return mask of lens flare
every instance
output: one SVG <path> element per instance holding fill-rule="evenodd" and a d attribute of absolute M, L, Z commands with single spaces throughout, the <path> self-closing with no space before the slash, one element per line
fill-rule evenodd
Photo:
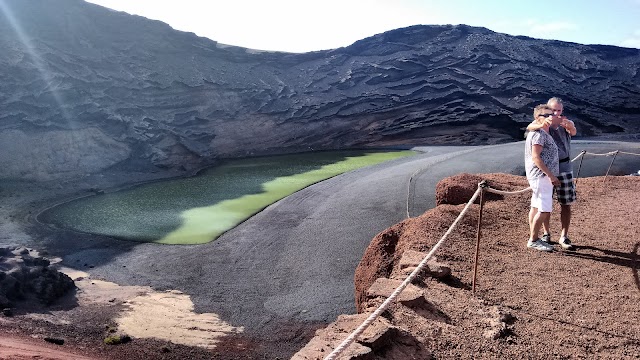
<path fill-rule="evenodd" d="M 9 5 L 5 0 L 0 0 L 0 21 L 4 17 L 10 27 L 14 32 L 22 46 L 31 63 L 45 84 L 40 91 L 40 95 L 46 94 L 50 94 L 55 102 L 62 118 L 65 124 L 60 124 L 71 130 L 68 134 L 72 138 L 67 147 L 67 151 L 75 151 L 76 154 L 80 154 L 79 143 L 78 137 L 74 130 L 79 129 L 69 112 L 68 106 L 65 103 L 60 91 L 63 86 L 55 77 L 41 57 L 32 41 L 33 36 L 29 36 L 22 26 L 18 17 L 17 18 Z M 33 94 L 35 98 L 38 94 Z"/>
<path fill-rule="evenodd" d="M 50 91 L 62 113 L 63 117 L 70 122 L 71 118 L 54 82 L 54 78 L 44 62 L 35 49 L 29 37 L 26 33 L 9 7 L 4 0 L 0 0 L 0 12 L 4 16 L 22 44 L 27 53 L 30 57 L 34 66 L 46 84 L 45 92 Z"/>

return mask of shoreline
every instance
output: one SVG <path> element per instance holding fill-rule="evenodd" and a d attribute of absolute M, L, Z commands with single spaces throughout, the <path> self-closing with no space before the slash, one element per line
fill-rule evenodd
<path fill-rule="evenodd" d="M 61 195 L 54 198 L 45 199 L 42 204 L 39 204 L 34 214 L 29 215 L 28 221 L 37 226 L 41 226 L 46 227 L 54 231 L 68 231 L 73 232 L 79 235 L 87 235 L 104 236 L 118 240 L 140 243 L 152 243 L 160 245 L 200 245 L 208 243 L 182 244 L 164 243 L 148 240 L 140 240 L 112 235 L 99 234 L 58 226 L 40 219 L 42 214 L 52 209 L 65 204 L 93 196 L 105 194 L 110 194 L 134 189 L 148 185 L 184 179 L 189 179 L 201 176 L 208 170 L 214 169 L 234 162 L 246 160 L 309 154 L 316 153 L 373 151 L 378 152 L 390 151 L 394 152 L 403 150 L 376 147 L 378 148 L 360 149 L 336 150 L 326 150 L 315 152 L 304 152 L 291 154 L 268 155 L 253 157 L 249 157 L 233 159 L 226 159 L 214 165 L 209 165 L 201 167 L 186 174 L 175 176 L 170 175 L 166 177 L 144 180 L 107 187 L 95 190 L 92 186 L 89 190 L 81 190 L 85 194 L 79 193 L 65 195 Z M 267 207 L 273 205 L 278 200 L 266 205 L 255 213 L 221 234 L 218 237 L 238 226 Z M 320 180 L 307 185 L 304 188 L 293 191 L 296 192 L 313 185 L 342 174 L 338 174 Z M 423 153 L 418 149 L 409 148 L 417 154 Z M 365 167 L 377 165 L 377 164 L 366 165 Z"/>

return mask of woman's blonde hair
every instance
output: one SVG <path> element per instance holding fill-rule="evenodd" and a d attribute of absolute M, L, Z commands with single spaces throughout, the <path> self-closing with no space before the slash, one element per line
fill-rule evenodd
<path fill-rule="evenodd" d="M 545 111 L 549 110 L 547 105 L 545 104 L 538 104 L 534 109 L 533 115 L 534 121 L 538 122 L 539 116 L 543 114 Z"/>

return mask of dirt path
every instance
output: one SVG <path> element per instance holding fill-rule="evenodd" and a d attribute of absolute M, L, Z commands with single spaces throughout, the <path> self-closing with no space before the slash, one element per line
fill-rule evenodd
<path fill-rule="evenodd" d="M 56 349 L 56 344 L 44 345 L 40 342 L 36 342 L 35 340 L 27 340 L 23 338 L 10 337 L 4 334 L 0 339 L 0 359 L 13 359 L 17 360 L 22 359 L 63 360 L 91 360 L 96 358 L 91 357 L 87 357 L 62 350 Z"/>

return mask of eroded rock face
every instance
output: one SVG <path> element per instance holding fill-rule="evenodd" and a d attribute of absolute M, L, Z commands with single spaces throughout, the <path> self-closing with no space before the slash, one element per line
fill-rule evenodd
<path fill-rule="evenodd" d="M 54 130 L 43 132 L 28 132 L 12 129 L 0 132 L 0 148 L 13 150 L 6 152 L 0 152 L 0 166 L 3 170 L 3 176 L 17 178 L 22 177 L 43 179 L 78 174 L 80 170 L 89 173 L 94 173 L 125 160 L 131 155 L 131 149 L 126 143 L 118 142 L 97 128 L 92 127 L 73 131 Z M 26 161 L 16 162 L 16 155 L 23 157 Z"/>
<path fill-rule="evenodd" d="M 40 179 L 52 176 L 69 177 L 88 172 L 97 172 L 115 164 L 172 168 L 200 166 L 217 158 L 363 146 L 426 143 L 485 144 L 522 139 L 523 128 L 530 120 L 533 106 L 557 94 L 565 99 L 565 113 L 577 123 L 579 135 L 621 134 L 632 137 L 639 133 L 640 93 L 640 50 L 606 46 L 584 45 L 511 36 L 468 26 L 416 26 L 391 31 L 356 42 L 345 48 L 301 54 L 264 52 L 223 45 L 190 33 L 176 31 L 163 23 L 113 11 L 78 0 L 43 1 L 29 0 L 5 0 L 7 14 L 0 14 L 0 144 L 12 154 L 0 158 L 4 177 Z M 77 149 L 68 143 L 78 139 Z M 53 157 L 42 154 L 53 149 Z"/>

